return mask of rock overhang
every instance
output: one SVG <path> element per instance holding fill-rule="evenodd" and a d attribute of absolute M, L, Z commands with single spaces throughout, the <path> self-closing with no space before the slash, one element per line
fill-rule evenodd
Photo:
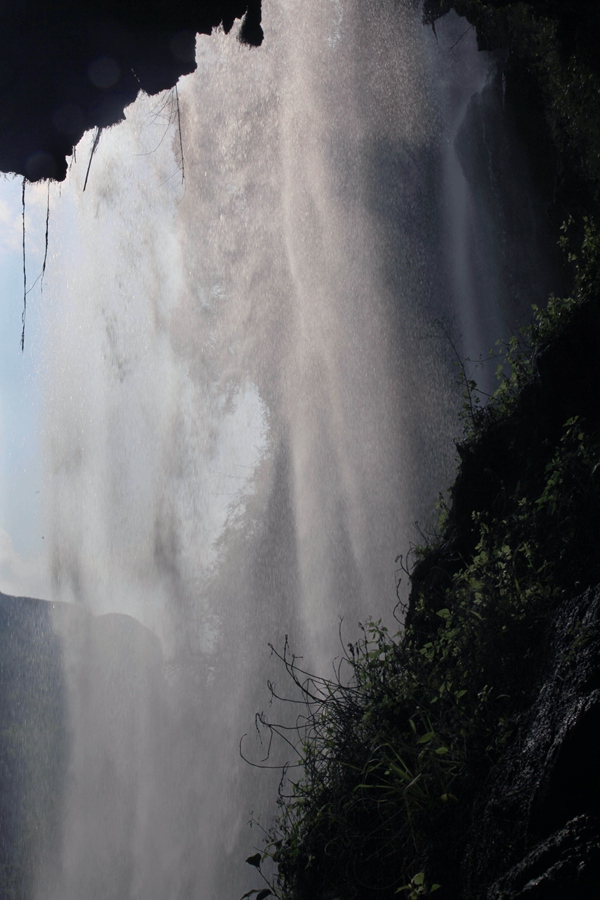
<path fill-rule="evenodd" d="M 173 87 L 181 76 L 194 72 L 196 34 L 209 34 L 218 26 L 229 32 L 237 19 L 242 20 L 239 39 L 255 47 L 262 42 L 261 0 L 138 0 L 86 0 L 85 5 L 75 0 L 56 0 L 51 5 L 40 0 L 0 0 L 0 171 L 22 175 L 32 182 L 44 179 L 64 180 L 67 170 L 67 158 L 86 130 L 107 127 L 123 120 L 125 108 L 134 101 L 140 90 L 151 95 Z"/>

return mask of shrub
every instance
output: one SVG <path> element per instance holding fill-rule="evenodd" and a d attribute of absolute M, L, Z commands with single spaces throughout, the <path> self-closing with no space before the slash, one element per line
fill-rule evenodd
<path fill-rule="evenodd" d="M 294 747 L 296 768 L 284 769 L 279 796 L 279 814 L 254 865 L 271 858 L 278 870 L 266 890 L 283 900 L 308 900 L 417 897 L 442 889 L 440 896 L 456 896 L 460 853 L 470 827 L 473 805 L 502 754 L 517 717 L 536 691 L 543 667 L 540 637 L 560 601 L 600 579 L 600 438 L 598 424 L 577 415 L 567 418 L 554 441 L 549 433 L 535 434 L 535 454 L 523 430 L 523 394 L 538 377 L 537 361 L 548 346 L 557 346 L 579 310 L 595 300 L 599 286 L 600 238 L 592 223 L 587 221 L 580 256 L 570 255 L 576 267 L 574 293 L 566 300 L 551 299 L 546 310 L 538 311 L 532 327 L 506 348 L 499 389 L 484 409 L 468 409 L 463 458 L 499 435 L 513 454 L 509 467 L 510 477 L 495 484 L 493 502 L 470 512 L 468 522 L 459 522 L 452 507 L 443 511 L 439 535 L 420 551 L 418 567 L 426 576 L 414 578 L 407 628 L 392 635 L 380 621 L 367 622 L 360 641 L 347 647 L 330 679 L 305 672 L 286 644 L 279 657 L 299 695 L 301 712 L 292 731 L 260 716 L 271 740 L 278 735 Z M 461 897 L 475 896 L 462 884 Z M 469 532 L 465 542 L 457 531 Z"/>

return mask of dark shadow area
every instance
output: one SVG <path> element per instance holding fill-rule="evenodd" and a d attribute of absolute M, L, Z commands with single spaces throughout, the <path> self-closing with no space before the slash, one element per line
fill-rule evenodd
<path fill-rule="evenodd" d="M 21 174 L 31 181 L 49 178 L 64 180 L 67 169 L 66 159 L 87 129 L 108 127 L 123 119 L 124 108 L 134 101 L 140 89 L 151 95 L 174 86 L 180 77 L 195 70 L 195 34 L 209 34 L 220 25 L 228 33 L 237 19 L 243 19 L 239 40 L 256 47 L 262 42 L 261 0 L 202 0 L 192 3 L 181 0 L 155 0 L 146 4 L 135 0 L 90 0 L 84 4 L 73 0 L 59 0 L 50 4 L 37 0 L 9 1 L 0 5 L 0 170 Z"/>

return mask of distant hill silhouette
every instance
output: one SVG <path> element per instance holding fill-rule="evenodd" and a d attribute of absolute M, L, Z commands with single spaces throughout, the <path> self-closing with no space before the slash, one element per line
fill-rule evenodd
<path fill-rule="evenodd" d="M 36 880 L 41 878 L 46 885 L 60 880 L 61 847 L 70 804 L 77 803 L 77 786 L 98 799 L 88 811 L 91 823 L 104 800 L 109 815 L 115 805 L 114 824 L 118 828 L 122 808 L 135 808 L 136 768 L 141 758 L 135 748 L 144 745 L 144 757 L 158 758 L 158 751 L 144 730 L 148 715 L 165 723 L 166 707 L 162 653 L 158 639 L 135 619 L 125 615 L 111 614 L 94 617 L 83 606 L 0 594 L 0 900 L 34 897 Z M 74 757 L 74 743 L 82 732 L 94 734 L 94 740 L 83 761 L 80 743 L 78 761 Z M 115 773 L 128 771 L 125 789 Z M 115 803 L 115 791 L 121 795 L 122 807 Z"/>

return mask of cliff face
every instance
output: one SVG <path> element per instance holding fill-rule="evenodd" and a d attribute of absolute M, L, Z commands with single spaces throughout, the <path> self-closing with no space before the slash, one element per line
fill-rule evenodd
<path fill-rule="evenodd" d="M 555 226 L 567 219 L 563 232 L 584 227 L 585 237 L 571 235 L 571 262 L 575 262 L 573 294 L 578 306 L 557 315 L 552 333 L 534 327 L 535 352 L 529 373 L 519 372 L 511 402 L 473 418 L 469 437 L 459 448 L 460 463 L 440 541 L 425 553 L 412 574 L 412 591 L 407 623 L 420 649 L 440 645 L 439 607 L 455 628 L 465 614 L 484 617 L 475 635 L 483 650 L 478 666 L 487 691 L 496 691 L 499 741 L 489 731 L 486 764 L 473 758 L 465 771 L 469 813 L 454 819 L 461 838 L 432 828 L 422 862 L 452 898 L 558 900 L 565 897 L 594 898 L 600 876 L 600 783 L 595 764 L 595 735 L 600 731 L 600 631 L 599 500 L 600 374 L 596 351 L 600 340 L 600 258 L 597 231 L 586 231 L 598 210 L 598 96 L 582 88 L 598 83 L 598 55 L 590 39 L 600 7 L 586 3 L 540 2 L 517 4 L 503 0 L 446 2 L 424 4 L 432 22 L 442 7 L 453 7 L 476 26 L 480 48 L 502 48 L 498 63 L 503 72 L 506 104 L 510 104 L 534 165 L 541 172 L 554 165 L 554 196 L 545 213 Z M 566 449 L 571 426 L 579 449 Z M 586 475 L 576 462 L 589 453 Z M 469 659 L 466 643 L 458 653 Z"/>
<path fill-rule="evenodd" d="M 595 588 L 565 602 L 552 621 L 546 635 L 547 656 L 543 681 L 533 703 L 522 715 L 503 761 L 490 785 L 490 793 L 477 812 L 477 840 L 472 840 L 466 859 L 473 882 L 488 886 L 487 897 L 492 900 L 510 897 L 537 900 L 556 900 L 567 897 L 595 898 L 600 880 L 600 781 L 597 770 L 597 736 L 600 732 L 600 588 Z M 514 848 L 520 845 L 525 852 L 515 861 Z"/>
<path fill-rule="evenodd" d="M 31 182 L 44 178 L 64 179 L 67 168 L 66 158 L 88 128 L 110 126 L 123 118 L 123 109 L 133 101 L 141 89 L 150 95 L 175 86 L 178 78 L 195 70 L 195 34 L 207 34 L 220 25 L 228 33 L 236 19 L 243 18 L 240 38 L 253 46 L 262 43 L 261 0 L 152 0 L 146 3 L 139 0 L 87 0 L 55 0 L 52 4 L 36 0 L 4 0 L 0 4 L 0 170 L 25 175 Z"/>
<path fill-rule="evenodd" d="M 502 577 L 488 582 L 497 593 L 482 629 L 489 632 L 488 657 L 502 647 L 504 628 L 510 633 L 509 644 L 519 648 L 512 658 L 513 679 L 509 735 L 500 751 L 497 746 L 489 771 L 474 775 L 472 802 L 460 845 L 451 852 L 444 836 L 433 835 L 427 852 L 433 869 L 456 897 L 556 899 L 566 897 L 591 898 L 596 895 L 600 868 L 600 782 L 594 767 L 594 737 L 600 725 L 600 600 L 597 544 L 600 528 L 597 506 L 598 464 L 593 461 L 577 498 L 562 476 L 548 478 L 566 423 L 576 421 L 592 442 L 598 440 L 600 373 L 596 350 L 600 336 L 600 302 L 597 289 L 600 259 L 594 251 L 576 278 L 576 293 L 585 300 L 550 341 L 539 343 L 530 378 L 525 378 L 509 414 L 489 418 L 476 437 L 459 448 L 461 460 L 442 541 L 415 568 L 408 621 L 422 647 L 439 632 L 438 607 L 447 605 L 457 582 L 478 578 L 501 564 L 493 559 L 478 568 L 472 561 L 482 554 L 482 520 L 491 531 L 504 521 L 502 547 L 538 545 L 532 572 L 536 586 L 526 599 L 530 605 L 536 590 L 558 591 L 555 613 L 541 612 L 524 638 L 527 613 L 512 623 L 493 609 L 502 605 Z M 563 218 L 595 215 L 597 207 L 598 100 L 581 89 L 583 84 L 597 84 L 598 56 L 592 40 L 599 9 L 598 4 L 553 1 L 516 4 L 504 0 L 440 2 L 425 3 L 425 15 L 432 22 L 443 9 L 453 7 L 475 25 L 481 49 L 500 48 L 499 65 L 504 74 L 504 100 L 510 106 L 534 167 L 541 174 L 554 166 L 554 195 L 545 213 L 556 227 Z M 513 598 L 517 600 L 523 586 L 515 552 L 510 558 Z M 543 525 L 538 516 L 551 490 L 562 493 Z M 513 525 L 528 507 L 533 511 L 520 530 Z M 568 528 L 563 513 L 573 499 L 573 520 Z M 570 454 L 562 472 L 575 472 L 575 456 Z M 502 685 L 511 682 L 509 666 Z M 555 540 L 562 528 L 565 542 Z"/>

